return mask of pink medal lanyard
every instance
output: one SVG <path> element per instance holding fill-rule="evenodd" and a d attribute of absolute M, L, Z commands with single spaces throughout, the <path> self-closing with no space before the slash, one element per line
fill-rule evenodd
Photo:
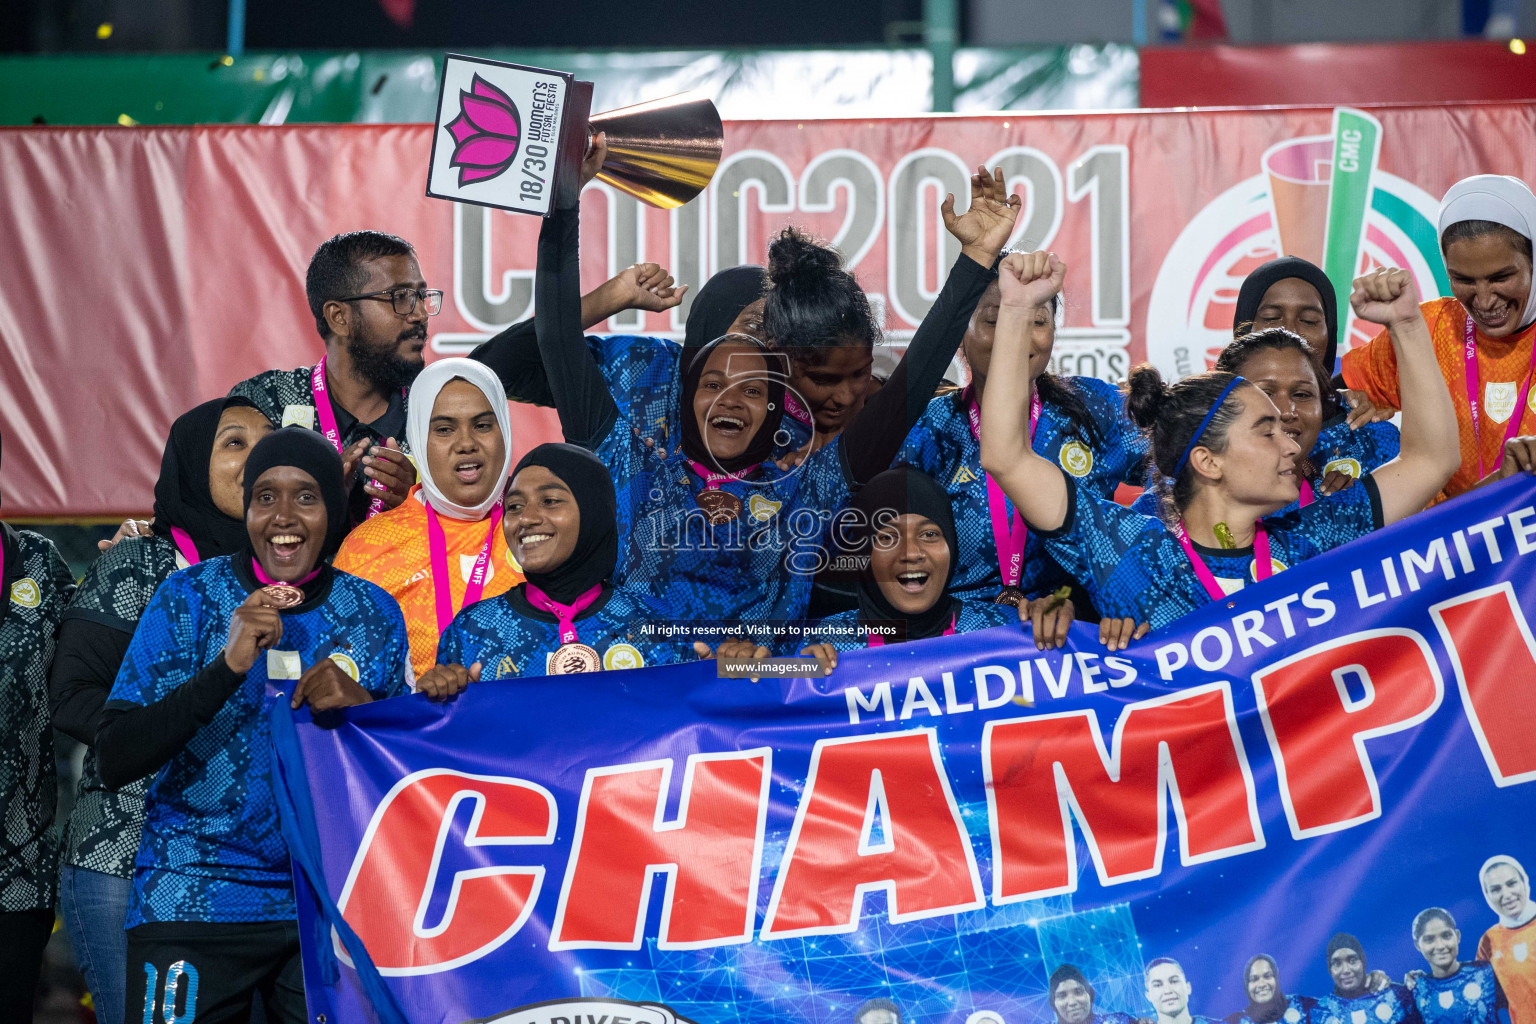
<path fill-rule="evenodd" d="M 1022 576 L 1022 560 L 1028 536 L 1028 527 L 1016 508 L 1009 517 L 1005 494 L 989 474 L 985 474 L 988 504 L 1003 587 L 1017 589 Z M 980 441 L 980 411 L 971 389 L 967 387 L 964 397 L 972 433 Z M 1032 396 L 1030 410 L 1030 426 L 1031 442 L 1042 408 L 1041 399 L 1037 390 Z"/>
<path fill-rule="evenodd" d="M 264 585 L 273 586 L 271 585 L 294 587 L 301 587 L 317 578 L 322 570 L 319 566 L 310 573 L 298 580 L 286 583 L 271 578 L 262 568 L 258 560 L 252 556 L 252 564 L 253 572 L 257 580 Z"/>
<path fill-rule="evenodd" d="M 866 632 L 866 644 L 867 648 L 885 647 L 886 642 L 883 636 L 870 632 Z M 955 634 L 955 617 L 952 613 L 951 619 L 948 625 L 943 631 L 941 635 L 946 636 Z"/>
<path fill-rule="evenodd" d="M 428 537 L 431 574 L 439 634 L 447 629 L 455 614 L 451 592 L 451 581 L 447 561 L 446 538 L 438 514 L 429 503 L 425 503 L 428 520 Z M 467 607 L 481 599 L 488 572 L 495 538 L 501 527 L 503 516 L 503 507 L 498 502 L 490 517 L 487 535 L 475 562 L 466 587 L 462 607 Z"/>
<path fill-rule="evenodd" d="M 1299 507 L 1308 507 L 1314 500 L 1314 491 L 1309 481 L 1302 479 L 1299 485 Z"/>
<path fill-rule="evenodd" d="M 1228 595 L 1221 587 L 1208 566 L 1195 550 L 1182 521 L 1175 524 L 1175 532 L 1180 544 L 1189 560 L 1197 578 L 1213 601 L 1224 599 Z M 1262 521 L 1258 521 L 1253 545 L 1255 561 L 1255 578 L 1261 581 L 1270 577 L 1273 572 L 1270 541 Z"/>
<path fill-rule="evenodd" d="M 333 407 L 328 395 L 324 371 L 326 360 L 324 356 L 312 371 L 312 396 L 322 434 L 333 444 L 339 454 L 344 456 L 345 449 L 340 436 Z M 383 497 L 375 495 L 370 501 L 367 518 L 371 518 L 384 510 Z"/>
<path fill-rule="evenodd" d="M 734 473 L 718 473 L 709 469 L 701 463 L 690 459 L 688 463 L 691 469 L 704 480 L 704 490 L 720 490 L 720 484 L 731 481 L 740 480 L 758 468 L 761 464 L 756 464 Z"/>
<path fill-rule="evenodd" d="M 525 590 L 526 597 L 533 606 L 556 616 L 559 624 L 560 640 L 562 645 L 577 642 L 578 636 L 574 623 L 575 617 L 593 603 L 601 593 L 602 588 L 601 584 L 597 584 L 579 596 L 569 605 L 559 604 L 529 582 Z"/>
<path fill-rule="evenodd" d="M 1474 321 L 1468 312 L 1464 332 L 1464 352 L 1466 384 L 1475 446 L 1478 451 L 1478 480 L 1486 474 L 1480 440 L 1480 378 Z M 1522 385 L 1504 437 L 1505 443 L 1517 436 L 1522 422 L 1533 376 L 1536 376 L 1536 341 L 1533 341 L 1531 366 Z"/>
<path fill-rule="evenodd" d="M 190 566 L 200 564 L 200 556 L 193 541 L 187 532 L 178 527 L 173 526 L 170 531 L 174 542 L 179 551 Z"/>

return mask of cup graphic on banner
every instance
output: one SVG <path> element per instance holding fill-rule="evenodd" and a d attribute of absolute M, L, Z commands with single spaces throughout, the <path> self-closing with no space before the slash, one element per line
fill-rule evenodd
<path fill-rule="evenodd" d="M 1322 268 L 1333 285 L 1338 306 L 1341 339 L 1347 337 L 1352 315 L 1348 298 L 1357 273 L 1381 139 L 1381 123 L 1363 111 L 1342 107 L 1334 109 L 1332 134 L 1290 139 L 1272 146 L 1264 153 L 1260 163 L 1268 182 L 1273 219 L 1282 254 L 1303 258 Z"/>

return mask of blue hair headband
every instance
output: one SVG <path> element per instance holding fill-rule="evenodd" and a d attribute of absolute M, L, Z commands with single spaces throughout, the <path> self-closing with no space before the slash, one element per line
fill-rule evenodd
<path fill-rule="evenodd" d="M 1231 392 L 1237 387 L 1248 383 L 1243 377 L 1235 375 L 1215 401 L 1195 431 L 1177 463 L 1172 478 L 1177 481 L 1192 452 L 1193 448 L 1197 446 L 1203 435 Z"/>

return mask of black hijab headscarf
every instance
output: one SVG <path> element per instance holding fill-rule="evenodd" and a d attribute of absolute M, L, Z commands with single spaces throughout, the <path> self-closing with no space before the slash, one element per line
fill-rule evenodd
<path fill-rule="evenodd" d="M 910 466 L 902 465 L 880 473 L 861 489 L 849 507 L 859 512 L 853 536 L 853 554 L 867 556 L 871 555 L 873 538 L 878 529 L 904 514 L 915 514 L 931 520 L 940 527 L 950 551 L 950 562 L 943 593 L 929 610 L 913 615 L 900 613 L 887 601 L 874 577 L 872 561 L 864 561 L 857 583 L 858 617 L 860 622 L 889 621 L 905 622 L 907 641 L 941 635 L 959 604 L 947 591 L 958 567 L 958 544 L 951 503 L 946 491 L 929 476 Z"/>
<path fill-rule="evenodd" d="M 1268 954 L 1257 954 L 1249 959 L 1245 965 L 1242 976 L 1244 993 L 1247 993 L 1249 974 L 1253 965 L 1260 961 L 1267 962 L 1275 978 L 1275 991 L 1270 1000 L 1262 1003 L 1254 1002 L 1251 997 L 1244 1013 L 1257 1024 L 1273 1024 L 1281 1018 L 1287 1007 L 1287 1001 L 1279 982 L 1279 972 L 1276 960 Z"/>
<path fill-rule="evenodd" d="M 680 413 L 683 450 L 686 456 L 712 470 L 734 473 L 765 461 L 772 453 L 783 416 L 786 372 L 775 363 L 785 357 L 771 351 L 766 345 L 746 335 L 731 334 L 716 338 L 696 349 L 685 349 L 682 356 L 681 407 Z M 731 459 L 720 458 L 708 451 L 693 406 L 700 379 L 711 354 L 720 346 L 725 344 L 740 345 L 762 353 L 768 365 L 762 377 L 747 377 L 730 368 L 730 387 L 740 387 L 752 379 L 765 383 L 768 393 L 767 415 L 741 454 Z"/>
<path fill-rule="evenodd" d="M 1337 298 L 1332 284 L 1322 269 L 1308 261 L 1295 256 L 1284 256 L 1264 263 L 1248 275 L 1241 286 L 1234 314 L 1234 332 L 1244 324 L 1253 324 L 1266 291 L 1277 282 L 1292 278 L 1300 279 L 1313 286 L 1320 296 L 1325 316 L 1328 342 L 1321 356 L 1325 377 L 1333 377 L 1338 341 Z"/>
<path fill-rule="evenodd" d="M 209 467 L 223 410 L 233 407 L 257 408 L 254 403 L 242 397 L 228 397 L 202 403 L 178 417 L 173 423 L 163 452 L 160 472 L 154 488 L 153 533 L 170 540 L 172 526 L 186 531 L 202 559 L 232 554 L 244 549 L 248 542 L 244 520 L 227 514 L 218 508 L 211 494 Z"/>
<path fill-rule="evenodd" d="M 685 352 L 702 348 L 726 333 L 744 308 L 764 296 L 768 272 L 761 266 L 745 265 L 722 270 L 709 278 L 695 297 L 686 319 L 684 346 Z"/>
<path fill-rule="evenodd" d="M 610 580 L 616 568 L 618 549 L 615 489 L 609 470 L 599 459 L 585 449 L 565 443 L 545 443 L 533 448 L 512 471 L 513 479 L 526 468 L 536 466 L 546 468 L 571 491 L 581 515 L 575 545 L 568 559 L 547 574 L 524 570 L 526 580 L 557 603 L 570 604 L 594 586 Z"/>
<path fill-rule="evenodd" d="M 327 513 L 327 534 L 319 557 L 322 562 L 329 560 L 339 548 L 347 528 L 347 494 L 343 482 L 341 456 L 321 434 L 298 425 L 275 430 L 256 444 L 247 459 L 243 479 L 244 507 L 249 510 L 254 484 L 266 471 L 275 467 L 295 467 L 307 473 L 317 482 Z M 246 551 L 253 551 L 248 535 L 243 543 Z"/>

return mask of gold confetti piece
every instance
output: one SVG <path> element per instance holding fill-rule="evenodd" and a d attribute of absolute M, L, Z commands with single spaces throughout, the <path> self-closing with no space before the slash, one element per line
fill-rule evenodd
<path fill-rule="evenodd" d="M 113 33 L 113 25 L 109 22 L 104 22 L 99 24 L 96 30 L 96 36 L 98 40 L 105 40 L 111 37 Z"/>
<path fill-rule="evenodd" d="M 1220 545 L 1225 549 L 1231 549 L 1236 547 L 1235 538 L 1229 526 L 1224 522 L 1218 522 L 1213 528 L 1213 532 Z"/>

